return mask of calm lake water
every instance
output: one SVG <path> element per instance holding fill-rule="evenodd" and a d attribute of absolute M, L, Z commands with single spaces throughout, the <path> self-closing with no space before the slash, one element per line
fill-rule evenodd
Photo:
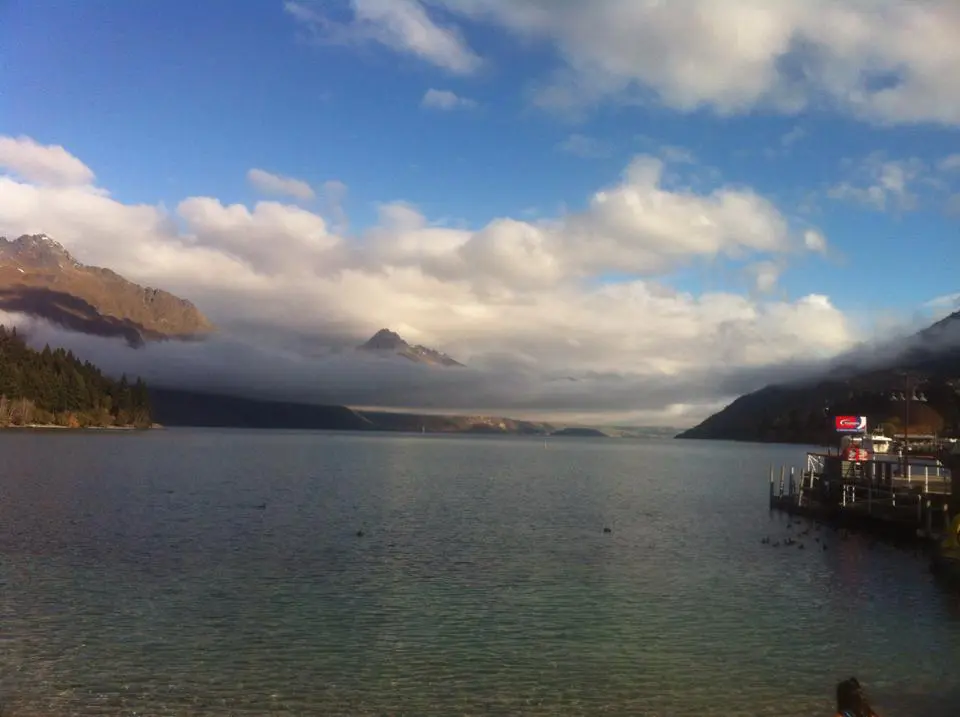
<path fill-rule="evenodd" d="M 803 550 L 760 544 L 807 528 L 766 511 L 768 464 L 801 465 L 804 449 L 702 442 L 549 439 L 407 436 L 274 432 L 168 430 L 137 434 L 0 434 L 0 695 L 4 717 L 79 715 L 514 715 L 804 716 L 830 714 L 835 682 L 854 674 L 865 682 L 883 716 L 955 716 L 960 699 L 960 608 L 914 553 L 812 530 Z"/>

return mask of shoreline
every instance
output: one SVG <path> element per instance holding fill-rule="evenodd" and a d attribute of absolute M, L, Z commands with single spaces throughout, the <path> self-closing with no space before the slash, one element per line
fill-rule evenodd
<path fill-rule="evenodd" d="M 55 424 L 28 424 L 24 425 L 16 425 L 0 426 L 0 431 L 70 431 L 74 432 L 95 431 L 142 431 L 164 428 L 159 424 L 153 424 L 148 427 L 126 426 L 82 426 L 74 427 Z"/>

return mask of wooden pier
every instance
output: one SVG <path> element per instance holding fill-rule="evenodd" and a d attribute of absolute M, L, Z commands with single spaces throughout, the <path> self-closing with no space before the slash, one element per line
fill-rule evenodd
<path fill-rule="evenodd" d="M 949 528 L 953 513 L 951 506 L 953 487 L 950 470 L 936 461 L 926 465 L 909 465 L 905 475 L 900 469 L 900 465 L 887 459 L 858 461 L 845 460 L 842 456 L 810 453 L 807 457 L 807 465 L 799 471 L 792 467 L 770 468 L 769 508 L 851 529 L 871 533 L 894 541 L 925 542 L 937 540 Z"/>

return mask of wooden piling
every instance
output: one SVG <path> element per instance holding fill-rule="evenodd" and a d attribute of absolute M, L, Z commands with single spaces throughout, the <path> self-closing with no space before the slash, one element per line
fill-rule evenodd
<path fill-rule="evenodd" d="M 778 489 L 774 464 L 768 470 L 770 508 L 859 531 L 868 532 L 896 542 L 932 541 L 942 528 L 949 525 L 952 513 L 947 504 L 948 498 L 939 471 L 926 469 L 920 482 L 921 472 L 916 472 L 918 480 L 911 486 L 920 490 L 910 490 L 905 475 L 890 476 L 891 463 L 885 461 L 869 462 L 854 467 L 837 457 L 822 456 L 819 462 L 808 460 L 806 469 L 781 465 Z M 916 505 L 910 504 L 916 495 Z"/>
<path fill-rule="evenodd" d="M 947 529 L 950 523 L 949 516 L 960 514 L 960 484 L 960 479 L 960 453 L 953 453 L 945 458 L 944 462 L 951 472 L 951 494 L 949 512 L 946 523 Z"/>
<path fill-rule="evenodd" d="M 774 490 L 774 467 L 771 463 L 769 471 L 769 504 L 771 509 L 773 508 L 775 495 Z"/>

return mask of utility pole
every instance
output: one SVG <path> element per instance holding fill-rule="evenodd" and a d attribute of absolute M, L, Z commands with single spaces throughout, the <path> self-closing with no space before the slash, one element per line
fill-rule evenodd
<path fill-rule="evenodd" d="M 909 437 L 910 405 L 913 393 L 913 387 L 908 373 L 905 377 L 905 412 L 904 435 L 903 462 L 903 478 L 909 482 L 909 461 L 908 457 L 909 449 Z"/>
<path fill-rule="evenodd" d="M 918 378 L 909 372 L 905 372 L 903 375 L 905 383 L 904 386 L 905 390 L 902 395 L 905 405 L 903 434 L 902 463 L 901 469 L 903 479 L 909 480 L 909 439 L 910 417 L 910 404 L 914 399 L 921 402 L 926 401 L 926 397 L 922 393 L 918 398 L 915 394 L 916 388 L 918 384 Z"/>
<path fill-rule="evenodd" d="M 827 455 L 830 455 L 830 438 L 832 434 L 832 426 L 830 421 L 831 417 L 830 412 L 830 405 L 828 401 L 824 399 L 823 408 L 824 423 L 826 424 L 826 429 L 822 435 L 823 440 Z"/>

